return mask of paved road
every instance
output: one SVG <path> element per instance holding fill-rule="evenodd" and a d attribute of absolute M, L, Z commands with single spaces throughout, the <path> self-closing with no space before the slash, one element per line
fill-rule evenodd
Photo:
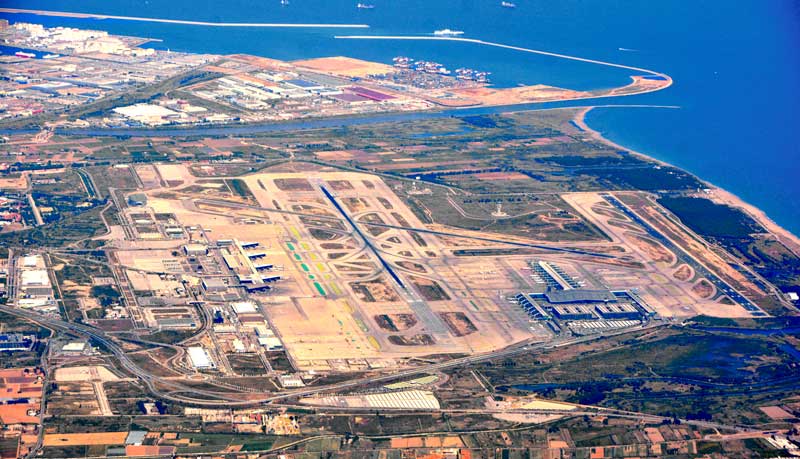
<path fill-rule="evenodd" d="M 253 393 L 247 394 L 201 390 L 183 385 L 178 380 L 156 376 L 141 368 L 129 358 L 125 351 L 108 335 L 104 331 L 80 324 L 69 323 L 57 318 L 42 315 L 29 310 L 0 306 L 0 311 L 32 320 L 50 328 L 89 337 L 112 353 L 124 369 L 142 381 L 154 395 L 170 400 L 206 406 L 250 406 L 312 395 L 325 392 L 336 392 L 368 384 L 398 379 L 514 355 L 559 348 L 612 336 L 624 334 L 637 330 L 658 328 L 662 324 L 654 324 L 611 332 L 602 336 L 589 336 L 559 339 L 542 343 L 523 342 L 497 351 L 457 358 L 438 363 L 409 368 L 392 373 L 366 377 L 323 386 L 312 387 L 279 393 L 263 393 L 263 397 L 253 397 Z M 169 391 L 164 390 L 157 385 L 173 388 Z M 156 344 L 141 340 L 137 340 L 144 344 Z M 209 398 L 197 398 L 198 394 Z M 246 395 L 248 400 L 242 400 Z"/>
<path fill-rule="evenodd" d="M 228 394 L 186 387 L 173 380 L 155 376 L 137 366 L 114 341 L 103 332 L 83 325 L 67 323 L 59 319 L 47 317 L 33 312 L 0 305 L 0 311 L 35 321 L 52 329 L 71 332 L 90 337 L 111 352 L 118 360 L 121 366 L 142 381 L 154 395 L 170 400 L 204 406 L 226 407 L 271 404 L 277 406 L 310 408 L 306 405 L 280 404 L 284 400 L 330 392 L 336 392 L 363 385 L 417 375 L 519 354 L 564 347 L 601 338 L 602 337 L 590 336 L 534 344 L 522 343 L 494 352 L 454 359 L 443 362 L 408 369 L 393 373 L 357 379 L 340 383 L 275 394 L 269 394 L 262 398 L 242 400 L 242 395 L 253 397 L 252 394 Z M 581 407 L 580 411 L 569 411 L 568 415 L 590 415 L 603 414 L 651 422 L 661 422 L 668 419 L 660 416 L 595 407 Z M 730 428 L 743 431 L 749 428 L 737 426 L 729 426 L 703 421 L 681 421 L 699 426 L 713 428 Z M 562 411 L 544 410 L 511 410 L 503 409 L 496 412 L 515 412 L 535 414 L 566 414 Z M 175 387 L 175 391 L 167 392 L 155 387 L 155 383 Z M 629 329 L 607 334 L 606 337 L 628 333 L 634 329 Z M 661 325 L 650 325 L 635 328 L 636 330 L 653 329 Z M 479 413 L 493 412 L 488 409 L 464 410 Z M 336 407 L 321 407 L 322 410 L 335 411 Z M 212 397 L 213 400 L 196 398 L 197 395 Z M 182 392 L 193 396 L 179 396 Z M 353 408 L 356 412 L 364 408 Z M 410 410 L 393 410 L 406 412 Z M 388 409 L 380 411 L 394 411 Z"/>

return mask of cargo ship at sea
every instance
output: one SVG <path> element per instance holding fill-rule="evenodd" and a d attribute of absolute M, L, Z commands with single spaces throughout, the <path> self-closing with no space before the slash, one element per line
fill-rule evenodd
<path fill-rule="evenodd" d="M 448 28 L 444 29 L 433 31 L 433 35 L 443 37 L 453 37 L 462 35 L 465 33 L 462 31 L 456 30 L 452 30 Z"/>
<path fill-rule="evenodd" d="M 36 55 L 33 53 L 19 51 L 15 53 L 15 56 L 25 58 L 36 58 Z"/>
<path fill-rule="evenodd" d="M 358 3 L 357 6 L 358 9 L 373 9 L 376 7 L 372 4 Z"/>

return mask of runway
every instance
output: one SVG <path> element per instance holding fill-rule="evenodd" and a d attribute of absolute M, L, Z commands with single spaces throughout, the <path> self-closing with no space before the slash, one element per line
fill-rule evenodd
<path fill-rule="evenodd" d="M 19 14 L 30 14 L 42 16 L 64 17 L 86 19 L 110 19 L 117 20 L 174 24 L 200 26 L 219 27 L 238 27 L 261 28 L 368 28 L 369 26 L 365 24 L 327 24 L 321 23 L 317 24 L 311 23 L 232 23 L 212 22 L 140 17 L 121 16 L 87 13 L 65 12 L 41 10 L 6 8 L 0 8 L 0 13 Z"/>

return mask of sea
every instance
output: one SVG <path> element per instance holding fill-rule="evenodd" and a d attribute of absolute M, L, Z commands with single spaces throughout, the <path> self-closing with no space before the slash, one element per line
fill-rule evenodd
<path fill-rule="evenodd" d="M 667 72 L 674 80 L 673 86 L 661 92 L 603 101 L 620 107 L 594 108 L 587 117 L 588 125 L 622 146 L 679 166 L 763 209 L 772 220 L 800 235 L 800 0 L 672 0 L 661 2 L 638 0 L 513 0 L 516 8 L 503 8 L 498 0 L 360 0 L 375 8 L 357 9 L 358 0 L 289 0 L 288 6 L 274 0 L 21 0 L 3 0 L 4 7 L 216 22 L 315 23 L 368 24 L 369 29 L 214 27 L 190 25 L 36 16 L 24 14 L 0 14 L 4 19 L 95 29 L 162 40 L 147 46 L 197 53 L 246 53 L 286 60 L 342 55 L 388 63 L 398 55 L 440 62 L 449 68 L 467 67 L 491 72 L 494 86 L 509 87 L 521 84 L 544 84 L 582 90 L 625 85 L 633 71 L 467 43 L 422 41 L 336 39 L 336 35 L 425 35 L 444 28 L 464 31 L 466 37 Z M 677 106 L 673 108 L 635 108 L 628 105 Z"/>

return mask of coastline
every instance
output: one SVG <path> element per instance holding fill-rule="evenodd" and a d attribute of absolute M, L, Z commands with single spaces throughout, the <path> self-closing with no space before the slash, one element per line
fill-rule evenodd
<path fill-rule="evenodd" d="M 775 237 L 796 255 L 800 256 L 800 238 L 771 219 L 764 211 L 742 199 L 738 196 L 705 180 L 701 177 L 696 177 L 705 184 L 710 191 L 706 197 L 719 204 L 725 204 L 740 209 L 757 222 L 769 233 Z M 585 117 L 596 106 L 589 106 L 579 110 L 573 118 L 574 123 L 582 129 L 595 140 L 618 149 L 624 150 L 638 157 L 652 161 L 662 166 L 677 167 L 671 164 L 643 153 L 628 148 L 605 137 L 598 131 L 590 127 L 586 122 Z"/>

